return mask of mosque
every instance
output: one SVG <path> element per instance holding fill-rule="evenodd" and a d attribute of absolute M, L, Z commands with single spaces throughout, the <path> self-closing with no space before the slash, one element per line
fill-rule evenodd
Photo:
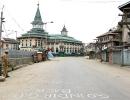
<path fill-rule="evenodd" d="M 35 50 L 41 51 L 47 49 L 51 49 L 53 53 L 57 53 L 62 52 L 66 54 L 70 54 L 74 53 L 77 54 L 81 53 L 83 48 L 83 44 L 82 41 L 76 40 L 75 38 L 68 36 L 68 32 L 64 24 L 62 31 L 61 29 L 61 34 L 49 34 L 49 33 L 45 31 L 43 27 L 46 23 L 43 22 L 42 19 L 40 12 L 39 5 L 40 4 L 38 4 L 36 13 L 34 19 L 31 24 L 32 24 L 32 29 L 31 29 L 17 38 L 20 44 L 20 50 L 31 51 L 37 51 Z"/>

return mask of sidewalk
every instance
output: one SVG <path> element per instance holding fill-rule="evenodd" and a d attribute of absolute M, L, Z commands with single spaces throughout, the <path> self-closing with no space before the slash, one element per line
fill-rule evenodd
<path fill-rule="evenodd" d="M 117 67 L 121 69 L 126 69 L 130 71 L 130 66 L 123 66 L 116 64 L 111 64 L 108 62 L 100 62 L 99 60 L 100 63 L 108 65 L 108 66 Z"/>
<path fill-rule="evenodd" d="M 100 62 L 100 60 L 98 59 L 88 59 L 86 60 L 95 61 L 92 63 L 98 63 L 99 65 L 103 65 L 104 66 L 117 68 L 122 69 L 129 71 L 130 71 L 130 66 L 123 66 L 116 64 L 111 64 L 108 62 Z M 86 58 L 85 57 L 85 59 L 86 59 Z"/>
<path fill-rule="evenodd" d="M 14 67 L 10 67 L 8 68 L 8 72 L 9 72 L 19 69 L 23 67 L 25 67 L 29 65 L 32 65 L 34 63 L 28 63 L 30 64 L 26 64 L 18 65 Z M 0 82 L 6 81 L 4 80 L 6 79 L 2 76 L 0 76 Z"/>

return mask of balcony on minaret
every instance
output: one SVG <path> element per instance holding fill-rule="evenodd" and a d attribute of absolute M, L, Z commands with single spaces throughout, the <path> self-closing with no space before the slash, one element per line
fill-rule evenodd
<path fill-rule="evenodd" d="M 33 28 L 43 29 L 43 25 L 33 25 Z"/>

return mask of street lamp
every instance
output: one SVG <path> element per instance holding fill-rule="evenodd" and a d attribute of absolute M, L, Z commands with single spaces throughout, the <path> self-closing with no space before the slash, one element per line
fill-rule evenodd
<path fill-rule="evenodd" d="M 46 25 L 49 23 L 54 23 L 52 20 L 51 22 L 47 22 L 43 23 L 45 26 L 45 33 L 46 31 Z M 46 36 L 46 48 L 47 46 L 47 34 Z"/>
<path fill-rule="evenodd" d="M 46 25 L 49 23 L 54 23 L 52 20 L 51 22 L 47 22 L 43 23 L 45 26 L 45 32 L 46 30 Z"/>

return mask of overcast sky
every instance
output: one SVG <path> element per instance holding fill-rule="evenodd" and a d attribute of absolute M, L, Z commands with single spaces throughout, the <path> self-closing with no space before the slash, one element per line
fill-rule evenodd
<path fill-rule="evenodd" d="M 48 23 L 46 27 L 46 31 L 50 34 L 60 34 L 60 32 L 64 24 L 65 24 L 68 31 L 68 35 L 73 37 L 84 42 L 84 43 L 93 42 L 93 39 L 97 36 L 106 32 L 111 28 L 116 26 L 119 20 L 120 22 L 121 18 L 118 14 L 121 13 L 118 8 L 118 6 L 129 1 L 130 0 L 4 0 L 0 0 L 0 9 L 1 11 L 3 4 L 4 6 L 4 18 L 5 16 L 4 31 L 3 35 L 4 37 L 7 33 L 9 38 L 10 37 L 14 38 L 16 37 L 15 32 L 16 30 L 18 35 L 19 36 L 32 28 L 31 24 L 30 24 L 33 20 L 37 9 L 37 5 L 38 1 L 39 1 L 40 6 L 40 10 L 43 22 L 48 22 L 52 21 L 55 23 Z M 13 34 L 9 33 L 13 32 Z"/>

